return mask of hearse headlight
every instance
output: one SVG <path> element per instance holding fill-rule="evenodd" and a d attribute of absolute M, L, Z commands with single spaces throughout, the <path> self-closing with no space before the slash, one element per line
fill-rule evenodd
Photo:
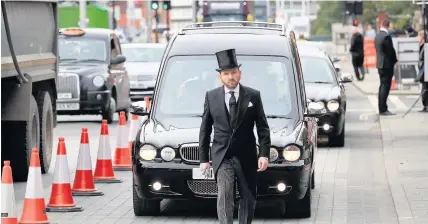
<path fill-rule="evenodd" d="M 161 158 L 166 161 L 168 162 L 173 160 L 175 158 L 176 154 L 175 150 L 173 148 L 169 147 L 166 147 L 161 150 Z"/>
<path fill-rule="evenodd" d="M 144 160 L 152 160 L 156 158 L 157 152 L 155 147 L 151 145 L 143 145 L 140 149 L 139 156 Z"/>
<path fill-rule="evenodd" d="M 300 148 L 294 145 L 290 145 L 284 148 L 283 153 L 282 153 L 285 160 L 290 162 L 294 162 L 298 160 L 300 158 L 301 154 Z"/>
<path fill-rule="evenodd" d="M 328 110 L 333 112 L 338 110 L 339 109 L 339 105 L 338 101 L 334 100 L 330 100 L 327 104 L 327 106 Z"/>
<path fill-rule="evenodd" d="M 104 77 L 100 75 L 96 75 L 93 79 L 93 83 L 96 87 L 100 87 L 104 85 L 105 81 Z"/>
<path fill-rule="evenodd" d="M 270 148 L 270 156 L 269 161 L 272 162 L 276 161 L 278 159 L 279 155 L 278 150 L 274 148 Z"/>

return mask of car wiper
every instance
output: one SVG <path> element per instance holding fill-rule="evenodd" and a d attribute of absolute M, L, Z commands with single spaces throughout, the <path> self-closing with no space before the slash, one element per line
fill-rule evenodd
<path fill-rule="evenodd" d="M 60 59 L 59 62 L 75 62 L 79 60 L 77 59 L 71 58 L 67 58 L 65 59 Z"/>
<path fill-rule="evenodd" d="M 191 117 L 202 117 L 202 115 L 191 115 Z"/>
<path fill-rule="evenodd" d="M 309 83 L 322 84 L 333 84 L 331 82 L 321 81 L 315 81 L 313 82 L 307 82 Z"/>
<path fill-rule="evenodd" d="M 94 59 L 82 59 L 80 60 L 75 61 L 77 62 L 106 62 L 104 60 Z"/>
<path fill-rule="evenodd" d="M 291 118 L 281 115 L 266 115 L 266 118 L 270 118 L 274 119 L 281 118 L 285 119 L 289 119 Z"/>

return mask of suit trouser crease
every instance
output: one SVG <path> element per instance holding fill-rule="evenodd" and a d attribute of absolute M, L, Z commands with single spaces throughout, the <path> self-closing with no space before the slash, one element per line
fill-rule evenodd
<path fill-rule="evenodd" d="M 379 113 L 382 113 L 388 111 L 387 100 L 390 92 L 392 79 L 393 75 L 393 69 L 378 69 L 380 79 L 380 83 L 378 97 L 378 105 Z"/>
<path fill-rule="evenodd" d="M 235 197 L 235 185 L 237 179 L 238 181 L 238 187 L 240 196 L 239 203 L 239 209 L 238 216 L 239 224 L 250 224 L 252 221 L 256 204 L 256 200 L 252 194 L 247 184 L 242 168 L 238 159 L 235 157 L 232 159 L 225 159 L 221 164 L 218 170 L 217 181 L 218 188 L 217 209 L 218 216 L 220 224 L 232 224 L 233 222 L 234 209 Z"/>

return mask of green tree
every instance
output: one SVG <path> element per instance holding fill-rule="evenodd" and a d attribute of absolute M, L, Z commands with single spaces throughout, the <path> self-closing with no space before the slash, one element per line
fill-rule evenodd
<path fill-rule="evenodd" d="M 332 24 L 335 23 L 343 21 L 341 1 L 321 1 L 317 4 L 319 4 L 319 9 L 317 13 L 317 18 L 312 22 L 311 27 L 311 31 L 312 35 L 330 35 L 331 33 Z"/>
<path fill-rule="evenodd" d="M 417 6 L 408 1 L 364 1 L 363 6 L 364 7 L 363 11 L 363 15 L 359 16 L 360 19 L 363 24 L 375 24 L 377 19 L 378 13 L 382 11 L 387 12 L 393 24 L 395 29 L 403 29 L 409 22 L 412 23 L 411 18 L 413 18 L 414 12 Z"/>

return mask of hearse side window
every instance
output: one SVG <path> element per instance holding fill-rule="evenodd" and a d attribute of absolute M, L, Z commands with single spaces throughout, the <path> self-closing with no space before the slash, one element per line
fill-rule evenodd
<path fill-rule="evenodd" d="M 202 114 L 205 94 L 207 91 L 222 85 L 215 70 L 218 66 L 215 56 L 177 56 L 173 57 L 168 60 L 166 70 L 162 77 L 159 95 L 156 105 L 155 113 L 155 117 L 170 116 L 178 117 L 183 116 L 197 116 Z M 296 107 L 292 104 L 297 101 L 295 99 L 291 62 L 285 57 L 264 56 L 241 56 L 237 55 L 238 61 L 242 64 L 241 68 L 242 72 L 241 84 L 246 86 L 251 87 L 260 91 L 266 115 L 274 115 L 291 117 Z"/>

